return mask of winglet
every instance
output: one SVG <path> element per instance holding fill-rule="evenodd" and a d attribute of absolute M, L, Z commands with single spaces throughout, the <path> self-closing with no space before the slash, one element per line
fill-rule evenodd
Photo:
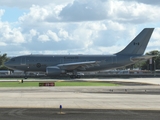
<path fill-rule="evenodd" d="M 124 55 L 128 55 L 126 54 L 131 55 L 129 54 L 136 55 L 143 55 L 147 45 L 149 41 L 151 36 L 154 29 L 155 28 L 146 28 L 142 30 L 129 44 L 121 51 L 115 54 L 120 55 L 118 54 Z"/>

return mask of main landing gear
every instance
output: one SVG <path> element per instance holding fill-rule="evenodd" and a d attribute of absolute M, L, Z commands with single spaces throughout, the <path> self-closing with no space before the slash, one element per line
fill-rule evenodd
<path fill-rule="evenodd" d="M 72 75 L 70 75 L 70 78 L 74 79 L 75 78 L 81 78 L 81 75 L 77 74 L 77 70 L 74 70 L 72 73 Z"/>
<path fill-rule="evenodd" d="M 27 75 L 26 71 L 24 71 L 24 79 L 27 79 L 28 78 Z"/>

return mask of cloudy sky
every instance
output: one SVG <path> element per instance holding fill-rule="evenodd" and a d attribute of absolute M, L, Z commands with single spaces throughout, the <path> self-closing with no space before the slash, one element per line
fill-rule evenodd
<path fill-rule="evenodd" d="M 148 27 L 155 28 L 154 32 L 148 45 L 146 52 L 153 50 L 160 50 L 160 0 L 46 0 L 42 1 L 36 0 L 0 0 L 0 48 L 1 54 L 6 53 L 10 56 L 20 55 L 25 54 L 110 54 L 115 53 L 123 49 L 143 28 Z"/>

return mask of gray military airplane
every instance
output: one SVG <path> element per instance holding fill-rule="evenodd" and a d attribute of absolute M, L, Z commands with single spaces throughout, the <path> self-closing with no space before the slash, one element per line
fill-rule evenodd
<path fill-rule="evenodd" d="M 46 75 L 51 76 L 71 73 L 73 74 L 69 76 L 72 78 L 74 78 L 81 77 L 76 73 L 80 72 L 89 71 L 98 71 L 110 69 L 117 68 L 133 64 L 138 61 L 148 59 L 154 56 L 149 56 L 143 55 L 150 38 L 154 29 L 155 28 L 145 28 L 121 51 L 112 55 L 31 55 L 25 55 L 12 58 L 9 61 L 5 62 L 5 66 L 9 67 L 8 68 L 20 70 L 24 71 L 25 73 L 29 71 L 38 72 L 46 72 Z"/>

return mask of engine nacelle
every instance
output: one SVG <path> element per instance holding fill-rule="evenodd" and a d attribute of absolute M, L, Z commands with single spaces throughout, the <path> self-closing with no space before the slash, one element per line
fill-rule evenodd
<path fill-rule="evenodd" d="M 49 75 L 54 75 L 52 76 L 56 75 L 54 76 L 59 75 L 65 73 L 65 71 L 60 69 L 59 67 L 55 66 L 49 66 L 51 67 L 47 67 L 46 70 L 46 74 Z"/>

